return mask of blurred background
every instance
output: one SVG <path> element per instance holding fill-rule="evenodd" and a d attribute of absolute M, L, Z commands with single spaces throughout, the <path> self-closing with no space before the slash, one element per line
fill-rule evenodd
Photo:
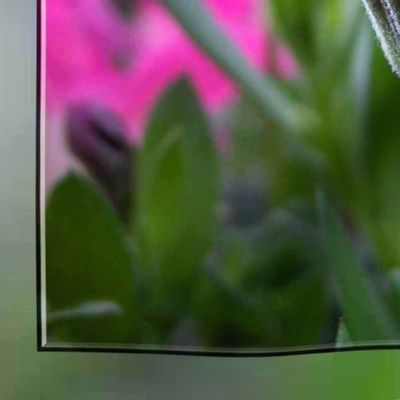
<path fill-rule="evenodd" d="M 309 0 L 304 10 L 296 0 L 195 0 L 183 4 L 177 0 L 75 0 L 47 0 L 44 24 L 45 52 L 46 232 L 47 338 L 51 344 L 80 343 L 221 349 L 260 349 L 289 350 L 350 344 L 394 344 L 400 338 L 400 241 L 398 128 L 400 122 L 396 99 L 400 83 L 390 69 L 372 33 L 361 2 Z"/>
<path fill-rule="evenodd" d="M 360 352 L 279 358 L 235 359 L 192 357 L 54 353 L 36 353 L 35 221 L 34 211 L 35 195 L 34 169 L 35 163 L 35 3 L 28 1 L 18 0 L 13 2 L 1 1 L 0 6 L 0 49 L 2 56 L 0 80 L 2 91 L 0 113 L 1 182 L 0 279 L 0 371 L 1 397 L 6 400 L 61 398 L 59 399 L 82 398 L 88 399 L 129 398 L 157 399 L 162 398 L 220 398 L 239 399 L 250 395 L 256 399 L 333 399 L 342 398 L 365 399 L 397 399 L 400 394 L 398 379 L 400 357 L 398 352 Z"/>

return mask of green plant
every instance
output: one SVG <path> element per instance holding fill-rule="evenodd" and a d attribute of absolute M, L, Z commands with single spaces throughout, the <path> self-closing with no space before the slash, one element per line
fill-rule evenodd
<path fill-rule="evenodd" d="M 121 221 L 101 190 L 83 177 L 71 175 L 60 181 L 48 199 L 46 218 L 46 268 L 49 306 L 58 318 L 49 328 L 50 341 L 147 344 L 152 345 L 184 344 L 216 347 L 273 348 L 332 344 L 336 339 L 340 319 L 351 343 L 396 341 L 400 334 L 400 304 L 397 279 L 400 262 L 400 192 L 398 182 L 400 168 L 398 128 L 400 119 L 396 101 L 400 83 L 391 73 L 375 45 L 360 3 L 345 0 L 307 1 L 307 6 L 299 6 L 297 0 L 271 0 L 269 4 L 275 28 L 293 50 L 299 65 L 299 76 L 293 83 L 264 77 L 248 66 L 198 1 L 165 0 L 165 4 L 195 42 L 243 88 L 244 98 L 232 113 L 232 151 L 222 162 L 213 144 L 208 123 L 190 85 L 184 79 L 170 88 L 154 110 L 143 145 L 134 157 L 131 202 L 128 221 Z M 93 307 L 92 301 L 109 302 L 105 309 Z"/>

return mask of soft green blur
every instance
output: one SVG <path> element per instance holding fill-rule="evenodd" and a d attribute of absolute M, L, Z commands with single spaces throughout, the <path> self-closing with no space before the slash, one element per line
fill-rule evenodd
<path fill-rule="evenodd" d="M 182 399 L 314 399 L 391 400 L 400 397 L 400 383 L 395 382 L 400 368 L 400 352 L 365 352 L 297 357 L 253 359 L 227 359 L 157 356 L 36 353 L 35 254 L 34 204 L 35 92 L 35 2 L 26 0 L 0 0 L 0 49 L 1 55 L 0 72 L 0 158 L 1 162 L 0 177 L 0 381 L 0 396 L 1 400 L 40 399 L 157 399 L 161 398 Z"/>

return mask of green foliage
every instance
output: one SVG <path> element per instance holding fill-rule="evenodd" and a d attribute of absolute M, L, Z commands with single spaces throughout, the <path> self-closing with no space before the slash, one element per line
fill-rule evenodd
<path fill-rule="evenodd" d="M 370 111 L 366 117 L 368 129 L 365 142 L 366 166 L 370 182 L 370 189 L 369 196 L 371 204 L 371 234 L 375 244 L 381 256 L 384 267 L 388 269 L 397 268 L 400 264 L 400 244 L 399 240 L 400 220 L 400 196 L 398 180 L 400 172 L 400 160 L 398 156 L 398 151 L 400 147 L 400 138 L 399 134 L 400 116 L 397 107 L 397 100 L 400 89 L 400 80 L 393 74 L 380 49 L 376 47 L 374 54 L 371 75 Z"/>
<path fill-rule="evenodd" d="M 102 317 L 77 322 L 68 320 L 54 332 L 54 338 L 80 342 L 111 343 L 122 342 L 139 337 L 138 312 L 138 304 L 134 304 L 134 261 L 131 254 L 128 240 L 113 210 L 100 193 L 86 180 L 74 174 L 69 174 L 56 185 L 48 200 L 46 215 L 46 288 L 47 297 L 52 313 L 79 306 L 83 303 L 95 301 L 115 302 L 121 309 L 121 315 L 111 315 L 107 313 Z"/>
<path fill-rule="evenodd" d="M 312 62 L 315 57 L 316 53 L 315 32 L 316 28 L 314 25 L 317 8 L 321 2 L 317 0 L 306 0 L 301 4 L 296 0 L 273 0 L 269 2 L 271 13 L 271 19 L 276 32 L 289 44 L 303 63 Z"/>
<path fill-rule="evenodd" d="M 380 294 L 378 288 L 374 287 L 363 266 L 343 226 L 322 194 L 319 198 L 319 210 L 325 245 L 327 263 L 334 277 L 338 292 L 341 306 L 351 338 L 355 341 L 362 342 L 393 339 L 397 337 L 398 333 L 395 327 L 392 317 L 384 299 Z"/>
<path fill-rule="evenodd" d="M 198 46 L 244 90 L 247 95 L 228 116 L 232 135 L 231 150 L 221 163 L 214 145 L 209 124 L 189 82 L 184 78 L 169 88 L 154 109 L 133 169 L 136 175 L 129 229 L 120 222 L 100 191 L 84 179 L 72 174 L 59 183 L 48 199 L 46 216 L 47 278 L 50 334 L 56 339 L 73 341 L 175 344 L 185 322 L 190 321 L 189 342 L 211 347 L 254 348 L 282 348 L 322 344 L 344 345 L 396 339 L 400 330 L 400 304 L 398 270 L 400 263 L 399 121 L 397 102 L 400 85 L 374 43 L 361 3 L 344 0 L 270 0 L 274 31 L 283 38 L 296 55 L 300 72 L 295 82 L 283 82 L 263 76 L 251 68 L 199 1 L 165 0 L 165 5 Z M 316 206 L 315 197 L 321 187 L 326 193 Z M 251 104 L 255 99 L 265 113 L 259 114 Z"/>
<path fill-rule="evenodd" d="M 140 239 L 143 264 L 149 271 L 152 277 L 152 295 L 157 304 L 160 319 L 166 323 L 175 322 L 181 315 L 181 309 L 186 307 L 188 294 L 198 271 L 200 263 L 211 246 L 215 223 L 215 215 L 218 190 L 218 161 L 206 119 L 190 86 L 186 81 L 180 81 L 166 92 L 152 115 L 144 144 L 139 155 L 139 188 L 137 212 L 137 224 L 134 228 Z"/>
<path fill-rule="evenodd" d="M 386 56 L 394 71 L 399 73 L 400 69 L 399 46 L 400 42 L 400 38 L 398 29 L 400 20 L 400 6 L 396 0 L 363 0 L 366 9 L 381 45 Z"/>
<path fill-rule="evenodd" d="M 193 0 L 185 2 L 178 0 L 165 0 L 165 5 L 195 42 L 210 56 L 216 64 L 223 68 L 259 105 L 266 115 L 286 127 L 295 131 L 305 129 L 315 123 L 315 117 L 310 110 L 298 103 L 286 93 L 271 79 L 264 77 L 247 63 L 230 40 L 216 24 L 199 0 Z"/>
<path fill-rule="evenodd" d="M 196 320 L 200 322 L 200 329 L 208 345 L 220 347 L 226 345 L 234 347 L 288 348 L 292 346 L 304 346 L 331 340 L 324 336 L 329 317 L 329 294 L 323 272 L 318 265 L 320 254 L 309 242 L 318 240 L 313 228 L 303 221 L 299 221 L 293 216 L 281 211 L 274 211 L 263 222 L 246 229 L 228 227 L 220 233 L 215 252 L 208 262 L 200 286 L 199 292 L 194 300 L 195 304 Z"/>

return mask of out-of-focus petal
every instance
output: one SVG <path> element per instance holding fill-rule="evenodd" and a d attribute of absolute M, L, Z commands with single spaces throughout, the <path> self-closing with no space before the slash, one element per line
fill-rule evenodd
<path fill-rule="evenodd" d="M 125 18 L 115 9 L 110 0 L 47 0 L 46 17 L 46 105 L 49 121 L 55 114 L 57 120 L 62 120 L 64 111 L 70 104 L 95 101 L 121 117 L 128 127 L 127 133 L 130 141 L 136 143 L 141 140 L 150 114 L 160 96 L 170 84 L 184 75 L 191 80 L 203 106 L 211 118 L 219 113 L 237 99 L 238 93 L 236 86 L 189 38 L 164 7 L 161 0 L 136 0 L 135 18 Z M 268 72 L 270 55 L 268 43 L 270 39 L 267 33 L 262 12 L 263 0 L 204 0 L 205 5 L 221 27 L 231 38 L 242 53 L 253 66 Z M 278 44 L 274 60 L 274 72 L 284 77 L 293 77 L 296 73 L 296 63 L 287 51 Z M 59 130 L 48 129 L 47 135 L 59 134 Z"/>

